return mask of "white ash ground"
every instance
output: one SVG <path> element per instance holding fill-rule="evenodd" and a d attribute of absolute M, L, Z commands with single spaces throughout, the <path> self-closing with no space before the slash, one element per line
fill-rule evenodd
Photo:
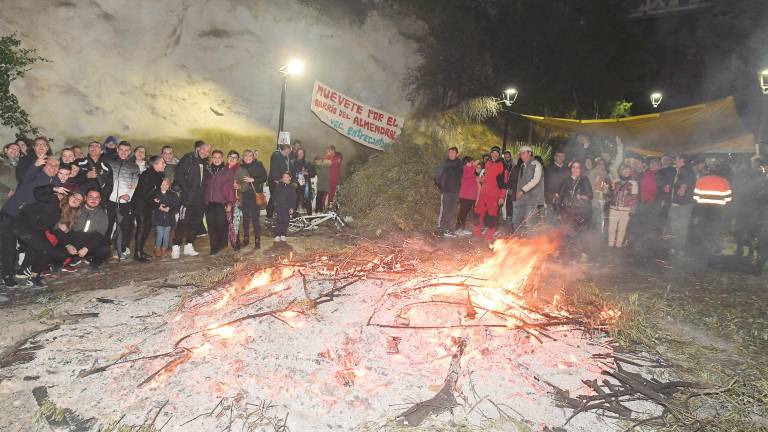
<path fill-rule="evenodd" d="M 522 331 L 483 327 L 430 330 L 388 329 L 365 325 L 379 299 L 394 282 L 368 279 L 347 287 L 341 295 L 306 315 L 283 314 L 247 321 L 185 340 L 183 345 L 194 349 L 190 359 L 169 373 L 164 373 L 143 387 L 137 386 L 173 357 L 116 366 L 104 372 L 78 379 L 79 372 L 109 363 L 130 352 L 128 359 L 171 351 L 175 342 L 185 334 L 252 313 L 277 309 L 306 298 L 301 276 L 263 286 L 235 299 L 227 285 L 207 299 L 211 304 L 181 312 L 176 309 L 185 291 L 177 288 L 129 303 L 102 304 L 94 301 L 80 312 L 99 312 L 99 317 L 68 325 L 37 338 L 43 346 L 33 361 L 6 369 L 3 394 L 20 395 L 39 385 L 46 385 L 51 399 L 58 407 L 71 409 L 84 418 L 97 418 L 102 426 L 123 416 L 120 425 L 144 425 L 167 399 L 168 403 L 154 422 L 165 431 L 217 431 L 231 424 L 233 431 L 254 420 L 258 405 L 266 401 L 273 405 L 266 414 L 277 422 L 286 417 L 290 431 L 386 430 L 396 416 L 415 403 L 431 398 L 443 385 L 458 338 L 468 338 L 456 395 L 462 405 L 438 418 L 485 427 L 501 416 L 497 406 L 535 431 L 562 426 L 573 410 L 557 406 L 545 381 L 575 394 L 593 394 L 581 381 L 601 378 L 602 365 L 591 357 L 612 352 L 609 346 L 576 329 L 563 327 L 551 332 L 558 340 L 542 339 L 542 343 Z M 622 424 L 585 412 L 566 425 L 569 431 L 623 430 Z M 437 306 L 421 310 L 439 324 L 464 322 L 464 310 Z M 331 288 L 329 282 L 309 283 L 310 297 Z M 395 323 L 398 318 L 388 314 L 385 306 L 373 321 Z M 398 353 L 392 353 L 391 337 L 399 337 Z M 512 423 L 496 422 L 498 430 L 511 430 Z M 389 301 L 407 303 L 414 299 L 394 296 Z M 277 294 L 250 305 L 245 305 L 271 292 Z M 269 424 L 251 430 L 274 430 Z M 36 381 L 23 380 L 29 376 L 40 376 Z M 214 415 L 200 416 L 217 408 Z M 478 314 L 477 323 L 487 322 Z"/>

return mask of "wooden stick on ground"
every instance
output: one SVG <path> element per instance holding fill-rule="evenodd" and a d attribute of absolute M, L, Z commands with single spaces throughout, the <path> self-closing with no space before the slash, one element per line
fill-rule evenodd
<path fill-rule="evenodd" d="M 428 400 L 416 404 L 398 416 L 396 420 L 399 424 L 410 426 L 418 426 L 431 415 L 438 415 L 458 405 L 454 395 L 453 390 L 460 375 L 461 371 L 461 359 L 467 344 L 467 339 L 462 339 L 457 348 L 456 352 L 453 354 L 448 374 L 441 389 L 435 396 Z"/>

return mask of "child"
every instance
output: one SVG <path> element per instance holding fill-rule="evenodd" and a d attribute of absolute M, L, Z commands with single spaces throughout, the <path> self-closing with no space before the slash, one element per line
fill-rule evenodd
<path fill-rule="evenodd" d="M 158 207 L 152 211 L 152 224 L 155 230 L 155 242 L 154 255 L 157 257 L 164 257 L 169 249 L 170 245 L 170 238 L 171 230 L 176 221 L 175 214 L 178 210 L 180 205 L 180 201 L 178 195 L 170 189 L 171 185 L 170 179 L 166 177 L 162 181 L 160 188 L 154 195 L 153 201 Z"/>
<path fill-rule="evenodd" d="M 287 171 L 282 174 L 281 181 L 277 183 L 274 191 L 275 197 L 275 207 L 277 218 L 277 223 L 275 227 L 275 241 L 287 242 L 286 238 L 289 219 L 293 212 L 293 208 L 296 202 L 296 186 L 291 183 L 291 174 Z"/>

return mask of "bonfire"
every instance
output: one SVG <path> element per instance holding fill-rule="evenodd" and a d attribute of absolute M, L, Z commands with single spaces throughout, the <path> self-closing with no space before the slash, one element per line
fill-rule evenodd
<path fill-rule="evenodd" d="M 558 235 L 496 240 L 490 251 L 466 257 L 456 269 L 429 260 L 429 254 L 410 246 L 366 243 L 348 253 L 297 260 L 288 255 L 270 267 L 234 272 L 225 282 L 206 290 L 179 287 L 127 304 L 93 302 L 88 320 L 46 332 L 30 342 L 41 345 L 33 359 L 10 366 L 13 376 L 40 376 L 33 391 L 47 423 L 75 430 L 253 431 L 394 430 L 410 427 L 429 430 L 461 426 L 486 430 L 509 430 L 514 427 L 548 431 L 567 425 L 568 430 L 622 430 L 629 424 L 656 424 L 675 411 L 673 396 L 691 383 L 652 381 L 629 369 L 656 364 L 656 359 L 618 355 L 605 330 L 621 316 L 619 310 L 603 304 L 587 316 L 556 295 L 543 301 L 538 292 L 542 270 L 558 247 Z"/>

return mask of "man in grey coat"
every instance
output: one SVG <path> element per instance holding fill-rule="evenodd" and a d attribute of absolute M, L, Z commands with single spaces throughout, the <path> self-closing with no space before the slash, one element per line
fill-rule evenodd
<path fill-rule="evenodd" d="M 539 211 L 539 207 L 545 204 L 543 169 L 542 164 L 533 158 L 531 147 L 527 146 L 521 147 L 519 155 L 523 163 L 520 169 L 520 177 L 517 186 L 516 200 L 514 204 L 513 219 L 513 226 L 516 230 L 526 221 L 530 224 L 535 223 Z"/>

